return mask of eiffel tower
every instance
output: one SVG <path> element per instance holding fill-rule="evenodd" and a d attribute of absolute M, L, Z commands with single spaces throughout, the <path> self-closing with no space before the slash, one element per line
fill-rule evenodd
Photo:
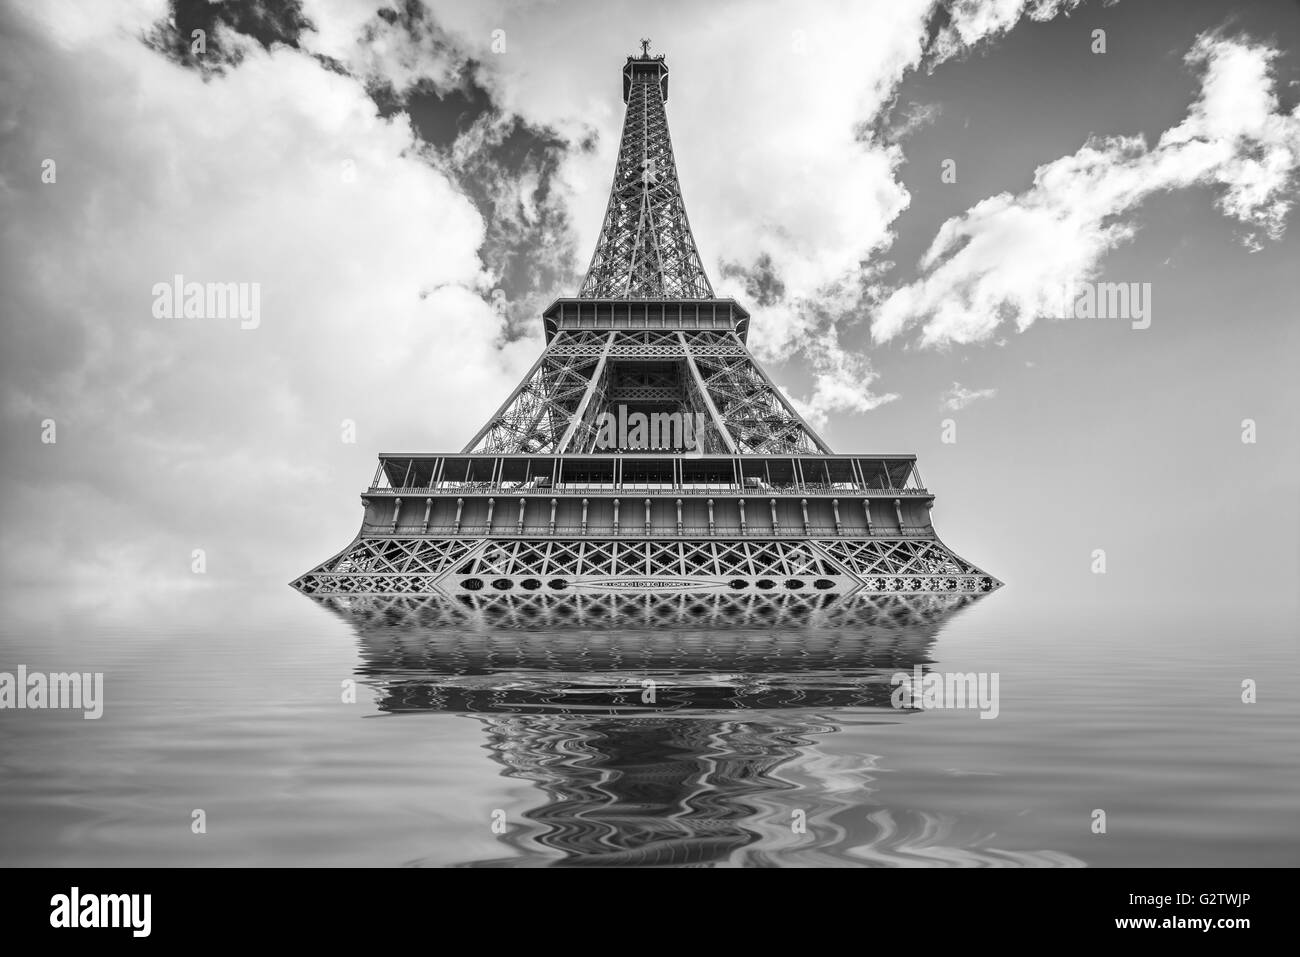
<path fill-rule="evenodd" d="M 715 296 L 689 228 L 666 119 L 669 67 L 643 40 L 641 56 L 629 56 L 621 74 L 625 117 L 614 178 L 600 236 L 578 297 L 558 299 L 542 313 L 546 348 L 513 392 L 459 453 L 383 454 L 363 501 L 365 512 L 360 532 L 345 549 L 291 583 L 319 600 L 432 595 L 464 604 L 506 602 L 546 612 L 578 596 L 607 596 L 655 602 L 698 596 L 745 608 L 753 601 L 808 604 L 863 594 L 980 594 L 1002 585 L 940 542 L 929 518 L 933 500 L 911 454 L 834 454 L 779 390 L 746 348 L 750 315 L 736 300 Z"/>

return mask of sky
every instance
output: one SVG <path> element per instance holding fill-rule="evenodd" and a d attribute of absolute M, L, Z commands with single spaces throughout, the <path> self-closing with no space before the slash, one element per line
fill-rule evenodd
<path fill-rule="evenodd" d="M 78 601 L 112 606 L 136 594 L 292 579 L 350 541 L 378 452 L 459 450 L 525 373 L 542 347 L 540 310 L 556 296 L 575 294 L 600 228 L 621 125 L 620 66 L 646 36 L 672 69 L 667 110 L 691 227 L 714 287 L 752 310 L 750 345 L 777 382 L 839 452 L 916 451 L 944 541 L 1024 594 L 1127 602 L 1255 600 L 1294 615 L 1300 526 L 1296 306 L 1300 277 L 1295 201 L 1300 163 L 1300 4 L 1269 2 L 717 2 L 285 2 L 0 0 L 0 414 L 3 586 L 11 603 L 39 586 L 72 585 Z M 259 322 L 156 316 L 155 287 L 174 278 L 259 285 Z M 1151 290 L 1148 327 L 1120 318 L 1062 318 L 1056 301 L 1067 283 L 1135 283 Z"/>

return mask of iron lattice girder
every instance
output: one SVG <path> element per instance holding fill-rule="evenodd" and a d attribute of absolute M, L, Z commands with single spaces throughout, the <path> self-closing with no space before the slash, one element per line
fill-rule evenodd
<path fill-rule="evenodd" d="M 726 587 L 733 591 L 766 590 L 892 593 L 982 593 L 1001 584 L 936 540 L 763 539 L 725 540 L 699 539 L 495 538 L 364 537 L 293 583 L 312 595 L 461 593 L 465 591 L 509 591 L 517 588 L 551 591 L 624 585 L 633 590 L 697 583 Z"/>
<path fill-rule="evenodd" d="M 666 69 L 661 60 L 644 58 L 644 67 L 628 71 L 626 83 L 626 111 L 613 183 L 600 237 L 579 295 L 584 298 L 640 299 L 659 298 L 710 299 L 714 292 L 705 272 L 688 223 L 669 133 L 664 100 Z"/>
<path fill-rule="evenodd" d="M 705 386 L 732 434 L 740 451 L 756 453 L 775 452 L 820 452 L 829 453 L 829 449 L 793 409 L 777 388 L 773 385 L 747 351 L 742 355 L 723 355 L 701 356 L 697 362 Z"/>
<path fill-rule="evenodd" d="M 610 361 L 621 363 L 620 369 L 634 368 L 637 363 L 680 363 L 675 378 L 658 366 L 653 371 L 657 399 L 681 396 L 681 413 L 703 415 L 706 426 L 701 451 L 747 453 L 830 453 L 828 448 L 769 379 L 735 332 L 664 330 L 558 331 L 517 389 L 467 446 L 465 452 L 536 453 L 595 450 L 600 414 L 616 414 L 615 405 L 629 396 L 610 392 Z"/>
<path fill-rule="evenodd" d="M 601 363 L 601 353 L 592 354 L 586 350 L 571 352 L 547 348 L 503 406 L 466 447 L 464 451 L 511 452 L 530 452 L 555 451 L 569 428 L 573 414 L 586 393 Z"/>

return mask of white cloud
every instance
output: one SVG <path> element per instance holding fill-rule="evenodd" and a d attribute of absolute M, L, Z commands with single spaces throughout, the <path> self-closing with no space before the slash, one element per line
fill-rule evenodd
<path fill-rule="evenodd" d="M 820 331 L 805 347 L 814 367 L 812 393 L 804 398 L 786 395 L 800 413 L 815 429 L 823 430 L 832 412 L 866 413 L 900 397 L 895 393 L 878 393 L 873 391 L 872 386 L 879 376 L 872 370 L 866 357 L 845 351 L 839 344 L 834 328 L 829 327 Z"/>
<path fill-rule="evenodd" d="M 5 574 L 10 581 L 102 575 L 147 582 L 188 577 L 190 549 L 207 547 L 211 574 L 295 574 L 345 541 L 359 515 L 340 511 L 369 476 L 377 449 L 458 448 L 515 383 L 537 350 L 535 341 L 500 348 L 502 318 L 483 300 L 489 289 L 478 255 L 484 223 L 463 192 L 422 158 L 405 115 L 381 120 L 361 85 L 292 50 L 249 48 L 240 66 L 209 82 L 147 49 L 134 33 L 80 24 L 81 46 L 15 14 L 0 37 L 1 127 L 13 133 L 0 141 L 0 217 L 8 226 L 0 238 L 6 316 L 3 393 L 5 455 Z M 261 283 L 261 326 L 249 332 L 221 320 L 153 318 L 152 285 L 178 273 L 197 281 Z M 281 554 L 280 539 L 315 540 L 323 554 Z M 48 416 L 58 421 L 58 445 L 39 444 L 39 421 Z M 57 183 L 40 183 L 41 160 L 57 160 Z M 357 422 L 357 445 L 339 440 L 344 418 Z M 40 550 L 17 549 L 14 542 L 40 540 Z M 122 569 L 122 562 L 153 562 L 149 568 Z"/>
<path fill-rule="evenodd" d="M 931 45 L 932 55 L 935 60 L 942 61 L 962 54 L 970 47 L 986 39 L 1004 34 L 1012 28 L 1025 16 L 1039 22 L 1049 20 L 1063 13 L 1068 14 L 1078 7 L 1083 0 L 955 0 L 948 9 L 948 21 L 937 33 Z"/>
<path fill-rule="evenodd" d="M 1216 206 L 1248 227 L 1247 243 L 1258 243 L 1260 236 L 1280 237 L 1291 204 L 1300 156 L 1300 109 L 1280 113 L 1270 65 L 1277 52 L 1265 46 L 1212 34 L 1201 36 L 1185 59 L 1201 72 L 1201 93 L 1182 122 L 1162 134 L 1153 148 L 1140 136 L 1092 139 L 1075 153 L 1038 168 L 1032 188 L 1017 196 L 1005 192 L 987 199 L 944 223 L 920 263 L 921 278 L 890 293 L 877 308 L 872 323 L 873 340 L 883 343 L 919 326 L 922 345 L 986 340 L 1006 321 L 1023 331 L 1040 316 L 1056 314 L 1062 291 L 1069 283 L 1093 278 L 1105 253 L 1136 235 L 1135 209 L 1153 193 L 1202 185 L 1217 189 Z"/>
<path fill-rule="evenodd" d="M 954 382 L 950 389 L 946 390 L 941 397 L 940 408 L 951 411 L 960 411 L 978 400 L 993 398 L 997 393 L 997 388 L 990 388 L 978 390 L 968 389 L 962 386 L 958 382 Z"/>
<path fill-rule="evenodd" d="M 917 131 L 934 123 L 944 111 L 940 103 L 923 103 L 911 102 L 907 106 L 896 108 L 897 117 L 882 134 L 886 142 L 901 143 Z"/>
<path fill-rule="evenodd" d="M 421 80 L 432 82 L 439 91 L 454 89 L 460 85 L 466 58 L 459 46 L 449 43 L 435 21 L 428 17 L 393 16 L 393 22 L 376 14 L 382 9 L 393 10 L 401 5 L 387 7 L 378 0 L 303 0 L 303 12 L 314 28 L 302 37 L 303 47 L 339 61 L 351 74 L 369 82 L 389 83 L 399 94 Z"/>

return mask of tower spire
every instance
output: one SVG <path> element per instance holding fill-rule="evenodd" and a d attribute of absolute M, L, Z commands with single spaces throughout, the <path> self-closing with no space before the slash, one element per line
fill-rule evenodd
<path fill-rule="evenodd" d="M 714 295 L 690 230 L 675 163 L 665 109 L 668 90 L 668 70 L 662 55 L 649 56 L 650 39 L 641 39 L 642 56 L 629 56 L 623 70 L 623 94 L 627 109 L 610 197 L 597 245 L 580 293 L 581 298 L 624 299 L 711 299 Z"/>

